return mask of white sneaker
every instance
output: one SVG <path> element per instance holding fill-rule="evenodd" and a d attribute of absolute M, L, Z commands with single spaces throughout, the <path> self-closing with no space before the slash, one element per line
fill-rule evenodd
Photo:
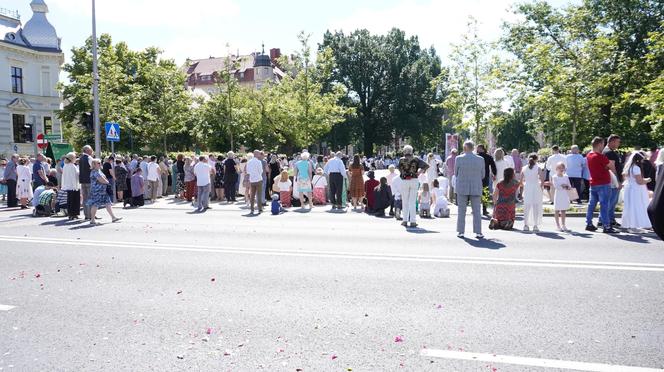
<path fill-rule="evenodd" d="M 462 239 L 464 238 L 464 234 L 462 233 L 458 233 L 457 236 L 458 238 Z"/>
<path fill-rule="evenodd" d="M 528 226 L 526 226 L 528 225 L 524 226 L 523 231 L 525 232 L 529 232 L 530 230 Z"/>
<path fill-rule="evenodd" d="M 476 239 L 480 240 L 484 239 L 484 238 L 483 234 L 476 234 Z"/>

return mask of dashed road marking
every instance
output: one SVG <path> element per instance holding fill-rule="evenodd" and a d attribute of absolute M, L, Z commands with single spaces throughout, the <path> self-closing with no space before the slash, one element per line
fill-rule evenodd
<path fill-rule="evenodd" d="M 428 349 L 421 349 L 420 356 L 448 359 L 473 361 L 516 365 L 537 367 L 562 369 L 582 371 L 605 372 L 662 372 L 664 369 L 640 367 L 582 362 L 524 357 L 489 354 L 446 350 Z"/>
<path fill-rule="evenodd" d="M 15 306 L 5 305 L 0 304 L 0 311 L 8 311 L 14 308 L 15 308 Z"/>

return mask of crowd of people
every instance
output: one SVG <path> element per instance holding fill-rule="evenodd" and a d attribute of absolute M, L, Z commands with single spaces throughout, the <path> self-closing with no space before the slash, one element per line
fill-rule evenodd
<path fill-rule="evenodd" d="M 458 207 L 457 232 L 459 237 L 464 238 L 467 207 L 471 207 L 474 235 L 482 240 L 482 215 L 490 216 L 489 229 L 514 229 L 518 204 L 523 208 L 523 230 L 537 232 L 542 228 L 545 200 L 553 205 L 554 219 L 558 231 L 567 233 L 566 211 L 587 199 L 586 230 L 615 234 L 621 226 L 616 219 L 616 209 L 622 196 L 622 227 L 633 233 L 655 230 L 660 236 L 664 236 L 664 152 L 652 149 L 648 152 L 636 149 L 626 154 L 619 153 L 621 138 L 612 134 L 607 140 L 597 137 L 592 141 L 592 150 L 584 154 L 574 145 L 565 153 L 556 145 L 547 157 L 496 148 L 490 155 L 486 147 L 467 140 L 461 151 L 453 150 L 445 159 L 433 153 L 415 154 L 412 146 L 405 146 L 400 157 L 350 157 L 341 152 L 314 156 L 305 150 L 291 157 L 267 153 L 257 150 L 240 157 L 231 151 L 223 155 L 163 157 L 113 154 L 102 159 L 94 158 L 91 146 L 85 146 L 80 155 L 72 152 L 55 161 L 40 154 L 32 159 L 15 155 L 0 162 L 0 194 L 9 207 L 29 208 L 31 202 L 36 215 L 66 215 L 70 220 L 79 219 L 82 208 L 84 219 L 96 225 L 98 209 L 106 209 L 114 223 L 119 221 L 111 207 L 117 202 L 128 208 L 137 208 L 171 194 L 177 200 L 191 202 L 198 213 L 210 209 L 210 202 L 245 203 L 251 214 L 260 213 L 268 206 L 273 214 L 280 214 L 294 207 L 308 209 L 329 204 L 333 211 L 355 210 L 382 217 L 393 217 L 407 227 L 417 227 L 417 218 L 448 218 L 452 203 Z M 596 226 L 593 221 L 599 203 L 599 220 Z M 376 171 L 385 175 L 376 179 Z"/>

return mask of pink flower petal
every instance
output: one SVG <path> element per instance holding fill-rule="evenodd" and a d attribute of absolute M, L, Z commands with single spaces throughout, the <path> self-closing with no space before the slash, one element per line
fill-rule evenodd
<path fill-rule="evenodd" d="M 211 328 L 207 328 L 206 332 L 209 336 L 212 332 L 212 329 Z"/>
<path fill-rule="evenodd" d="M 331 358 L 333 360 L 337 359 L 338 358 L 337 355 L 332 355 Z"/>
<path fill-rule="evenodd" d="M 402 342 L 404 341 L 403 337 L 399 336 L 396 336 L 394 340 L 394 342 L 398 342 L 396 343 Z"/>

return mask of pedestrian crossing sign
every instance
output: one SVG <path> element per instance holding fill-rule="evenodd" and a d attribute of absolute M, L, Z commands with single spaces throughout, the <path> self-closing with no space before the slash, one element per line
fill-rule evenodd
<path fill-rule="evenodd" d="M 107 122 L 105 124 L 106 140 L 112 142 L 119 142 L 120 140 L 120 125 L 117 123 Z"/>

